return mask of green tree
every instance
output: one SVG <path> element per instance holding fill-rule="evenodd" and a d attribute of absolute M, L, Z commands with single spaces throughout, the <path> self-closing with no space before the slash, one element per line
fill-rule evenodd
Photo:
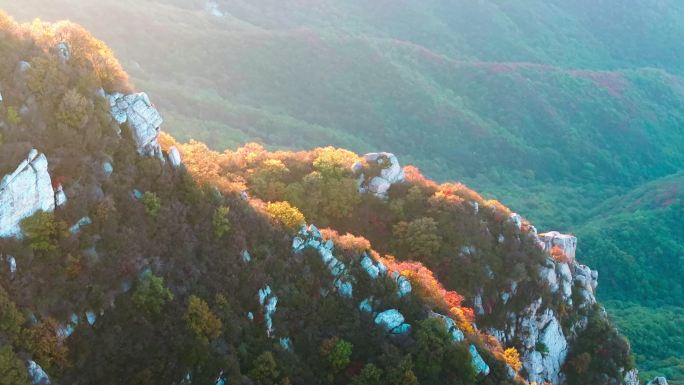
<path fill-rule="evenodd" d="M 6 115 L 6 120 L 10 125 L 15 126 L 21 123 L 22 119 L 17 110 L 14 106 L 10 106 L 7 108 Z"/>
<path fill-rule="evenodd" d="M 31 351 L 33 359 L 40 363 L 43 368 L 47 370 L 54 366 L 62 367 L 66 364 L 68 352 L 67 347 L 58 337 L 59 333 L 60 325 L 56 320 L 48 317 L 32 327 L 28 332 L 27 350 Z"/>
<path fill-rule="evenodd" d="M 144 193 L 144 194 L 141 200 L 145 208 L 146 212 L 150 217 L 155 218 L 158 214 L 161 208 L 161 199 L 153 192 L 148 191 Z"/>
<path fill-rule="evenodd" d="M 382 370 L 373 364 L 367 364 L 357 376 L 351 381 L 350 385 L 382 385 L 381 379 L 383 374 Z"/>
<path fill-rule="evenodd" d="M 447 349 L 449 343 L 451 343 L 448 333 L 444 325 L 441 321 L 434 318 L 429 318 L 418 323 L 416 334 L 415 361 L 421 380 L 427 383 L 437 383 L 442 369 L 442 365 Z"/>
<path fill-rule="evenodd" d="M 283 180 L 289 173 L 288 169 L 279 159 L 268 159 L 263 161 L 260 165 L 249 178 L 250 190 L 263 199 L 268 201 L 279 200 L 283 198 L 286 186 Z"/>
<path fill-rule="evenodd" d="M 231 224 L 230 220 L 228 216 L 230 211 L 230 207 L 226 206 L 223 206 L 216 208 L 212 218 L 212 225 L 214 234 L 217 238 L 221 238 L 229 232 L 231 228 Z"/>
<path fill-rule="evenodd" d="M 358 159 L 357 155 L 347 150 L 330 147 L 326 147 L 319 150 L 318 156 L 314 160 L 312 164 L 314 169 L 322 174 L 324 177 L 338 179 L 346 175 L 351 175 L 351 167 Z"/>
<path fill-rule="evenodd" d="M 66 234 L 66 224 L 56 219 L 55 214 L 51 212 L 39 211 L 32 216 L 25 219 L 21 222 L 21 226 L 23 233 L 31 248 L 36 251 L 51 251 L 56 249 L 58 240 Z"/>
<path fill-rule="evenodd" d="M 353 344 L 337 337 L 333 337 L 323 341 L 320 350 L 324 357 L 325 356 L 330 367 L 333 373 L 337 373 L 346 368 L 350 364 L 353 347 Z"/>
<path fill-rule="evenodd" d="M 338 176 L 332 171 L 325 173 L 315 171 L 306 175 L 300 183 L 291 184 L 286 190 L 287 199 L 303 210 L 306 215 L 318 223 L 328 224 L 332 221 L 349 218 L 362 200 L 358 192 L 356 180 L 351 177 Z"/>
<path fill-rule="evenodd" d="M 275 220 L 291 230 L 296 231 L 306 222 L 304 215 L 299 210 L 299 209 L 291 205 L 287 202 L 269 202 L 267 206 L 267 211 Z"/>
<path fill-rule="evenodd" d="M 275 359 L 270 351 L 268 351 L 261 354 L 254 362 L 252 370 L 249 371 L 249 377 L 255 381 L 259 385 L 271 385 L 276 384 L 279 375 L 279 371 Z"/>
<path fill-rule="evenodd" d="M 187 307 L 184 317 L 187 327 L 196 340 L 205 344 L 221 335 L 223 327 L 221 320 L 213 313 L 206 302 L 193 294 L 188 300 Z"/>
<path fill-rule="evenodd" d="M 27 373 L 26 367 L 20 358 L 16 355 L 11 346 L 0 347 L 0 385 L 29 385 L 30 383 Z"/>
<path fill-rule="evenodd" d="M 70 89 L 65 94 L 61 101 L 56 116 L 57 114 L 58 123 L 67 126 L 65 127 L 77 129 L 82 128 L 87 123 L 89 111 L 93 109 L 93 103 L 87 99 L 75 89 Z"/>
<path fill-rule="evenodd" d="M 153 274 L 148 274 L 139 282 L 132 296 L 133 303 L 139 308 L 152 315 L 156 315 L 160 313 L 164 305 L 173 300 L 174 296 L 169 289 L 164 286 L 163 278 L 156 276 Z"/>
<path fill-rule="evenodd" d="M 398 256 L 407 257 L 414 259 L 419 259 L 424 258 L 429 260 L 435 257 L 442 245 L 442 239 L 438 231 L 438 225 L 436 221 L 429 217 L 422 217 L 410 222 L 401 221 L 393 227 L 393 247 L 394 251 Z"/>
<path fill-rule="evenodd" d="M 25 317 L 10 299 L 8 293 L 0 286 L 0 335 L 8 336 L 10 342 L 17 343 L 21 340 L 22 326 L 25 321 Z"/>

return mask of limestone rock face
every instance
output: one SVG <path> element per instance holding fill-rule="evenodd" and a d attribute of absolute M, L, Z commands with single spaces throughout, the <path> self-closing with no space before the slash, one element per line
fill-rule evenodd
<path fill-rule="evenodd" d="M 51 178 L 48 171 L 48 161 L 44 154 L 40 154 L 35 149 L 30 151 L 26 159 L 21 162 L 14 172 L 3 177 L 0 187 L 0 237 L 21 236 L 20 222 L 24 219 L 34 214 L 40 210 L 49 212 L 55 209 L 55 193 L 52 187 Z"/>
<path fill-rule="evenodd" d="M 363 166 L 361 162 L 354 164 L 352 168 L 355 173 L 359 174 L 359 192 L 370 192 L 379 197 L 385 197 L 390 188 L 394 184 L 403 182 L 405 177 L 404 172 L 397 158 L 394 154 L 385 152 L 379 153 L 369 153 L 363 156 L 366 163 L 370 166 L 380 168 L 378 175 L 368 176 L 363 173 Z"/>
<path fill-rule="evenodd" d="M 487 375 L 490 373 L 490 369 L 484 360 L 480 355 L 475 346 L 471 344 L 469 348 L 469 351 L 471 355 L 472 360 L 472 364 L 477 374 Z"/>
<path fill-rule="evenodd" d="M 274 330 L 273 323 L 273 316 L 277 309 L 278 296 L 274 295 L 269 285 L 258 291 L 259 302 L 263 309 L 264 319 L 266 326 L 268 336 L 272 336 Z"/>
<path fill-rule="evenodd" d="M 127 122 L 131 129 L 131 133 L 136 144 L 138 151 L 141 155 L 154 156 L 161 156 L 161 150 L 157 141 L 161 125 L 163 121 L 162 117 L 150 101 L 146 93 L 138 93 L 126 95 L 120 93 L 116 93 L 108 96 L 111 114 L 118 124 L 122 124 Z"/>
<path fill-rule="evenodd" d="M 646 385 L 668 385 L 668 383 L 665 377 L 657 377 L 653 380 L 651 381 Z"/>
<path fill-rule="evenodd" d="M 180 153 L 178 149 L 174 146 L 173 146 L 169 149 L 168 156 L 171 164 L 174 168 L 178 168 L 182 165 L 182 161 Z"/>
<path fill-rule="evenodd" d="M 464 333 L 460 330 L 453 319 L 444 315 L 433 312 L 430 312 L 429 316 L 432 318 L 436 318 L 442 320 L 453 341 L 458 342 L 462 341 L 465 337 Z"/>
<path fill-rule="evenodd" d="M 553 255 L 555 250 L 563 251 L 562 252 L 569 262 L 574 262 L 575 258 L 577 243 L 577 238 L 574 236 L 566 234 L 562 234 L 556 231 L 545 233 L 539 235 L 540 240 L 543 242 L 545 251 Z"/>
<path fill-rule="evenodd" d="M 543 358 L 543 367 L 544 365 L 543 377 L 550 380 L 553 383 L 559 383 L 559 375 L 562 364 L 564 363 L 568 352 L 568 343 L 562 331 L 559 321 L 554 316 L 547 326 L 542 330 L 540 337 L 540 343 L 544 345 L 548 349 L 548 353 Z"/>
<path fill-rule="evenodd" d="M 623 385 L 641 385 L 638 375 L 638 370 L 636 369 L 632 369 L 625 374 L 623 381 Z"/>
<path fill-rule="evenodd" d="M 292 248 L 295 253 L 299 253 L 308 248 L 315 249 L 318 253 L 322 261 L 328 268 L 333 277 L 333 285 L 341 296 L 348 298 L 353 297 L 353 288 L 352 279 L 348 273 L 347 266 L 333 255 L 334 246 L 332 242 L 323 240 L 321 233 L 315 225 L 308 226 L 304 226 L 293 239 Z"/>
<path fill-rule="evenodd" d="M 374 320 L 375 324 L 381 326 L 386 330 L 392 333 L 399 334 L 405 334 L 404 328 L 405 329 L 404 325 L 405 318 L 398 310 L 394 309 L 389 309 L 378 314 Z"/>
<path fill-rule="evenodd" d="M 28 372 L 29 378 L 33 385 L 50 385 L 50 380 L 48 376 L 44 370 L 34 361 L 28 361 Z"/>
<path fill-rule="evenodd" d="M 537 301 L 526 309 L 525 315 L 519 321 L 517 325 L 517 334 L 524 348 L 522 352 L 522 363 L 527 373 L 527 377 L 530 382 L 544 383 L 546 381 L 556 384 L 560 384 L 560 370 L 566 358 L 568 351 L 568 343 L 558 320 L 550 309 L 540 310 L 541 301 Z M 541 345 L 545 351 L 543 354 L 538 350 Z"/>
<path fill-rule="evenodd" d="M 503 330 L 488 330 L 489 334 L 495 337 L 505 345 L 509 345 L 516 341 L 520 342 L 520 353 L 527 381 L 540 383 L 549 382 L 555 385 L 563 384 L 565 380 L 561 371 L 568 353 L 571 341 L 575 334 L 585 328 L 587 323 L 586 317 L 580 319 L 569 331 L 570 335 L 565 335 L 559 321 L 558 315 L 544 305 L 540 297 L 533 301 L 522 311 L 518 313 L 509 312 Z M 537 237 L 536 232 L 531 232 L 540 246 L 546 253 L 546 260 L 539 266 L 538 275 L 541 283 L 548 287 L 551 292 L 566 304 L 568 309 L 579 309 L 596 304 L 595 291 L 598 284 L 598 273 L 576 261 L 575 256 L 577 241 L 574 236 L 553 232 L 547 233 Z M 481 298 L 481 294 L 474 297 L 473 301 L 476 312 Z M 512 221 L 517 225 L 517 221 Z"/>

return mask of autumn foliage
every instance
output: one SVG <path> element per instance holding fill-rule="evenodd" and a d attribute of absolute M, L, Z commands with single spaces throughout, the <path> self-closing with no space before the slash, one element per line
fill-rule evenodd
<path fill-rule="evenodd" d="M 475 333 L 472 324 L 475 319 L 473 309 L 461 305 L 465 298 L 455 291 L 446 290 L 436 277 L 432 271 L 419 262 L 413 261 L 397 261 L 392 258 L 380 258 L 380 261 L 384 264 L 392 271 L 396 271 L 409 278 L 414 288 L 426 302 L 453 318 L 457 323 L 459 328 L 463 331 L 469 334 Z"/>

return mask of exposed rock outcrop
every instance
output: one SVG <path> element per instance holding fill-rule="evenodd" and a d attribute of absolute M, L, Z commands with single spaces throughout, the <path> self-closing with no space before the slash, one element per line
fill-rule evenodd
<path fill-rule="evenodd" d="M 381 198 L 386 197 L 389 190 L 393 184 L 404 182 L 404 172 L 397 158 L 394 154 L 385 152 L 379 153 L 369 153 L 363 156 L 365 164 L 369 167 L 364 167 L 364 162 L 357 162 L 352 166 L 352 170 L 359 175 L 359 192 L 370 192 Z"/>
<path fill-rule="evenodd" d="M 487 375 L 490 373 L 490 369 L 477 350 L 475 346 L 471 344 L 469 348 L 470 353 L 472 358 L 472 364 L 477 374 Z"/>
<path fill-rule="evenodd" d="M 574 235 L 562 234 L 556 231 L 544 233 L 539 235 L 539 239 L 543 242 L 544 250 L 558 260 L 563 257 L 569 262 L 574 262 L 575 258 L 577 243 L 577 239 Z"/>
<path fill-rule="evenodd" d="M 60 183 L 55 190 L 55 205 L 56 207 L 60 207 L 66 204 L 67 200 L 67 197 L 65 193 L 61 184 Z"/>
<path fill-rule="evenodd" d="M 117 93 L 107 96 L 109 102 L 111 115 L 117 123 L 122 124 L 127 122 L 131 129 L 131 133 L 139 153 L 142 155 L 161 157 L 161 149 L 157 141 L 163 119 L 157 110 L 150 101 L 146 93 L 139 93 L 124 95 L 120 93 Z"/>
<path fill-rule="evenodd" d="M 458 342 L 463 341 L 465 337 L 464 333 L 460 330 L 453 319 L 447 316 L 433 312 L 430 312 L 429 316 L 432 318 L 436 318 L 441 320 L 444 324 L 451 337 L 454 342 Z"/>
<path fill-rule="evenodd" d="M 653 380 L 651 381 L 646 385 L 668 385 L 668 383 L 665 377 L 657 377 Z"/>
<path fill-rule="evenodd" d="M 543 307 L 541 296 L 519 313 L 509 312 L 504 330 L 491 329 L 487 332 L 508 346 L 519 340 L 521 358 L 528 381 L 540 383 L 549 382 L 555 385 L 562 384 L 564 380 L 561 369 L 566 359 L 572 337 L 565 334 L 557 316 L 551 309 Z M 595 304 L 595 290 L 598 284 L 598 273 L 576 261 L 575 256 L 577 240 L 574 236 L 554 232 L 538 235 L 531 232 L 532 236 L 537 237 L 537 242 L 546 253 L 547 257 L 543 265 L 539 267 L 538 274 L 541 283 L 547 286 L 553 295 L 557 295 L 568 306 L 579 309 Z M 473 302 L 478 315 L 481 311 L 481 294 L 474 297 Z M 586 324 L 586 317 L 581 317 L 572 333 L 582 329 Z M 518 217 L 512 215 L 510 219 L 516 226 L 521 222 Z"/>
<path fill-rule="evenodd" d="M 395 309 L 390 309 L 380 313 L 376 316 L 374 321 L 376 325 L 378 325 L 382 327 L 386 330 L 392 333 L 397 334 L 405 334 L 408 330 L 405 329 L 409 328 L 410 331 L 410 326 L 404 323 L 405 319 L 403 315 L 399 311 Z"/>
<path fill-rule="evenodd" d="M 273 316 L 276 311 L 278 299 L 278 297 L 272 293 L 270 286 L 266 286 L 265 288 L 259 290 L 258 294 L 259 296 L 259 303 L 263 308 L 264 318 L 266 325 L 267 333 L 270 337 L 272 335 L 274 330 L 273 325 Z"/>
<path fill-rule="evenodd" d="M 35 362 L 31 360 L 27 364 L 28 375 L 30 380 L 33 385 L 50 385 L 50 380 L 46 372 L 42 368 L 42 367 Z"/>
<path fill-rule="evenodd" d="M 168 152 L 168 157 L 171 164 L 174 168 L 179 168 L 182 164 L 182 160 L 181 155 L 178 149 L 174 146 L 171 146 Z"/>
<path fill-rule="evenodd" d="M 65 42 L 61 42 L 56 45 L 54 49 L 60 61 L 64 64 L 68 63 L 71 57 L 70 49 L 69 45 Z"/>
<path fill-rule="evenodd" d="M 636 369 L 632 369 L 625 374 L 622 385 L 641 385 L 641 383 L 638 376 L 638 370 Z"/>
<path fill-rule="evenodd" d="M 333 285 L 341 296 L 348 298 L 352 298 L 353 290 L 352 277 L 349 276 L 346 265 L 333 255 L 334 245 L 332 241 L 324 241 L 320 232 L 316 226 L 312 225 L 308 227 L 304 226 L 293 239 L 292 247 L 294 252 L 298 253 L 307 248 L 315 249 L 318 253 L 322 261 L 328 268 L 333 277 Z"/>
<path fill-rule="evenodd" d="M 29 153 L 26 159 L 21 162 L 14 172 L 3 177 L 0 187 L 0 237 L 6 237 L 21 236 L 20 224 L 22 220 L 34 214 L 40 210 L 49 212 L 55 209 L 55 193 L 52 187 L 51 178 L 48 171 L 48 161 L 44 154 L 40 154 L 37 150 L 33 149 Z"/>

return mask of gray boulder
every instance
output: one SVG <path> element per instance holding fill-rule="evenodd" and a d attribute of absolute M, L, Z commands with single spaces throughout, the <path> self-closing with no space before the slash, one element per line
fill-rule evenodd
<path fill-rule="evenodd" d="M 380 170 L 379 175 L 371 176 L 367 176 L 363 174 L 363 164 L 359 161 L 352 166 L 352 170 L 359 175 L 359 192 L 370 192 L 379 197 L 384 198 L 392 185 L 403 182 L 405 177 L 404 172 L 397 158 L 394 154 L 385 152 L 380 153 L 369 153 L 363 156 L 365 162 L 373 166 L 379 166 Z"/>
<path fill-rule="evenodd" d="M 47 374 L 40 365 L 39 365 L 34 361 L 30 360 L 27 364 L 28 375 L 30 380 L 33 385 L 50 385 L 50 380 Z"/>
<path fill-rule="evenodd" d="M 142 155 L 153 156 L 159 156 L 161 153 L 160 147 L 157 141 L 161 125 L 163 121 L 162 117 L 150 101 L 146 93 L 138 93 L 126 95 L 120 93 L 116 93 L 108 96 L 111 114 L 115 121 L 120 124 L 128 122 L 134 140 L 139 153 Z"/>
<path fill-rule="evenodd" d="M 4 176 L 0 184 L 0 237 L 10 237 L 21 236 L 20 224 L 22 220 L 40 211 L 52 212 L 55 207 L 55 193 L 52 187 L 51 178 L 48 171 L 48 161 L 44 154 L 40 154 L 37 150 L 33 149 L 29 153 L 26 159 L 22 161 L 13 173 Z"/>
<path fill-rule="evenodd" d="M 646 385 L 668 385 L 667 379 L 664 377 L 657 377 L 653 380 L 651 381 Z"/>
<path fill-rule="evenodd" d="M 471 355 L 473 368 L 477 374 L 487 375 L 491 372 L 489 367 L 479 353 L 474 345 L 470 344 L 469 351 Z"/>
<path fill-rule="evenodd" d="M 169 150 L 168 154 L 169 160 L 171 164 L 174 168 L 178 168 L 182 165 L 182 161 L 180 153 L 178 149 L 174 146 L 172 146 Z"/>
<path fill-rule="evenodd" d="M 375 324 L 382 327 L 386 330 L 392 333 L 397 334 L 403 334 L 408 329 L 404 325 L 409 326 L 406 324 L 404 324 L 405 319 L 403 315 L 396 309 L 389 309 L 378 314 L 374 320 Z"/>
<path fill-rule="evenodd" d="M 55 47 L 55 51 L 61 63 L 65 64 L 69 61 L 71 56 L 70 51 L 69 45 L 65 42 L 59 42 Z"/>

